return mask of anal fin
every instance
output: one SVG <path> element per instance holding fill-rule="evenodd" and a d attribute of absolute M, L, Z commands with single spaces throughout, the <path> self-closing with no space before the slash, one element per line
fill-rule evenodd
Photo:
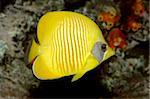
<path fill-rule="evenodd" d="M 86 72 L 80 72 L 75 75 L 73 77 L 71 81 L 72 82 L 76 81 L 77 80 L 83 76 Z"/>
<path fill-rule="evenodd" d="M 75 75 L 73 76 L 72 81 L 73 82 L 77 80 L 82 77 L 85 73 L 93 69 L 97 66 L 98 66 L 99 63 L 96 59 L 91 53 L 87 58 L 86 62 L 85 63 L 84 68 Z"/>

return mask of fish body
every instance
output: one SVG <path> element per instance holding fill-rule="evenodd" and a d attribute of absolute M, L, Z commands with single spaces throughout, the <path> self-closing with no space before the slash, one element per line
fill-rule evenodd
<path fill-rule="evenodd" d="M 29 56 L 29 62 L 30 62 L 35 59 L 32 69 L 35 76 L 40 79 L 45 80 L 53 79 L 57 79 L 65 76 L 74 75 L 72 81 L 74 81 L 78 79 L 84 75 L 87 71 L 91 70 L 97 66 L 103 61 L 110 57 L 110 56 L 114 55 L 114 51 L 110 48 L 104 39 L 102 34 L 99 28 L 92 20 L 85 16 L 81 14 L 73 12 L 65 11 L 57 11 L 53 12 L 49 12 L 43 16 L 40 20 L 38 24 L 37 32 L 37 36 L 39 43 L 38 45 L 33 39 L 32 45 L 30 49 Z M 105 51 L 101 50 L 102 46 L 106 45 L 103 48 L 107 49 Z M 100 55 L 95 55 L 98 54 Z"/>

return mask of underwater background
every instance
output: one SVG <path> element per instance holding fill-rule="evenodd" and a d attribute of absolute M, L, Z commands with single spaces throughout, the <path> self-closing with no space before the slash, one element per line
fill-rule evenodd
<path fill-rule="evenodd" d="M 149 59 L 149 40 L 150 36 L 149 31 L 149 12 L 150 12 L 148 0 L 81 0 L 0 0 L 0 99 L 14 99 L 47 98 L 96 98 L 100 99 L 111 98 L 125 98 L 129 99 L 131 98 L 148 99 L 150 90 L 149 81 L 150 68 Z M 82 78 L 75 82 L 71 82 L 72 76 L 64 77 L 60 79 L 54 80 L 38 80 L 33 74 L 31 68 L 27 64 L 27 52 L 31 43 L 33 36 L 37 31 L 37 24 L 42 15 L 43 15 L 47 12 L 54 11 L 63 11 L 69 11 L 78 12 L 87 16 L 97 23 L 110 47 L 116 51 L 116 55 L 110 58 L 104 62 L 96 68 L 86 73 Z"/>

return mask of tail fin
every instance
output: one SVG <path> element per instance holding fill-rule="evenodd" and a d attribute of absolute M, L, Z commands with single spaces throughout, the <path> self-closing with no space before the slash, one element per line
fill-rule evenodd
<path fill-rule="evenodd" d="M 40 45 L 35 42 L 35 40 L 33 40 L 32 43 L 29 53 L 28 57 L 28 61 L 29 63 L 33 61 L 35 58 L 36 57 L 39 55 L 39 49 Z"/>

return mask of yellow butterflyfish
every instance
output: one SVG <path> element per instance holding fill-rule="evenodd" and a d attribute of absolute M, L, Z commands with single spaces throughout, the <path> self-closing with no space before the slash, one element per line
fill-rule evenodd
<path fill-rule="evenodd" d="M 65 11 L 56 11 L 52 12 L 49 12 L 44 15 L 39 21 L 37 29 L 37 38 L 39 42 L 38 44 L 34 39 L 33 41 L 29 52 L 28 61 L 31 62 L 34 60 L 32 68 L 33 72 L 34 75 L 39 79 L 44 80 L 48 80 L 57 79 L 65 76 L 74 75 L 72 81 L 75 81 L 82 77 L 85 73 L 93 69 L 103 62 L 104 61 L 113 55 L 114 55 L 114 51 L 109 47 L 104 38 L 101 31 L 95 22 L 94 22 L 89 18 L 81 14 L 75 12 Z"/>

